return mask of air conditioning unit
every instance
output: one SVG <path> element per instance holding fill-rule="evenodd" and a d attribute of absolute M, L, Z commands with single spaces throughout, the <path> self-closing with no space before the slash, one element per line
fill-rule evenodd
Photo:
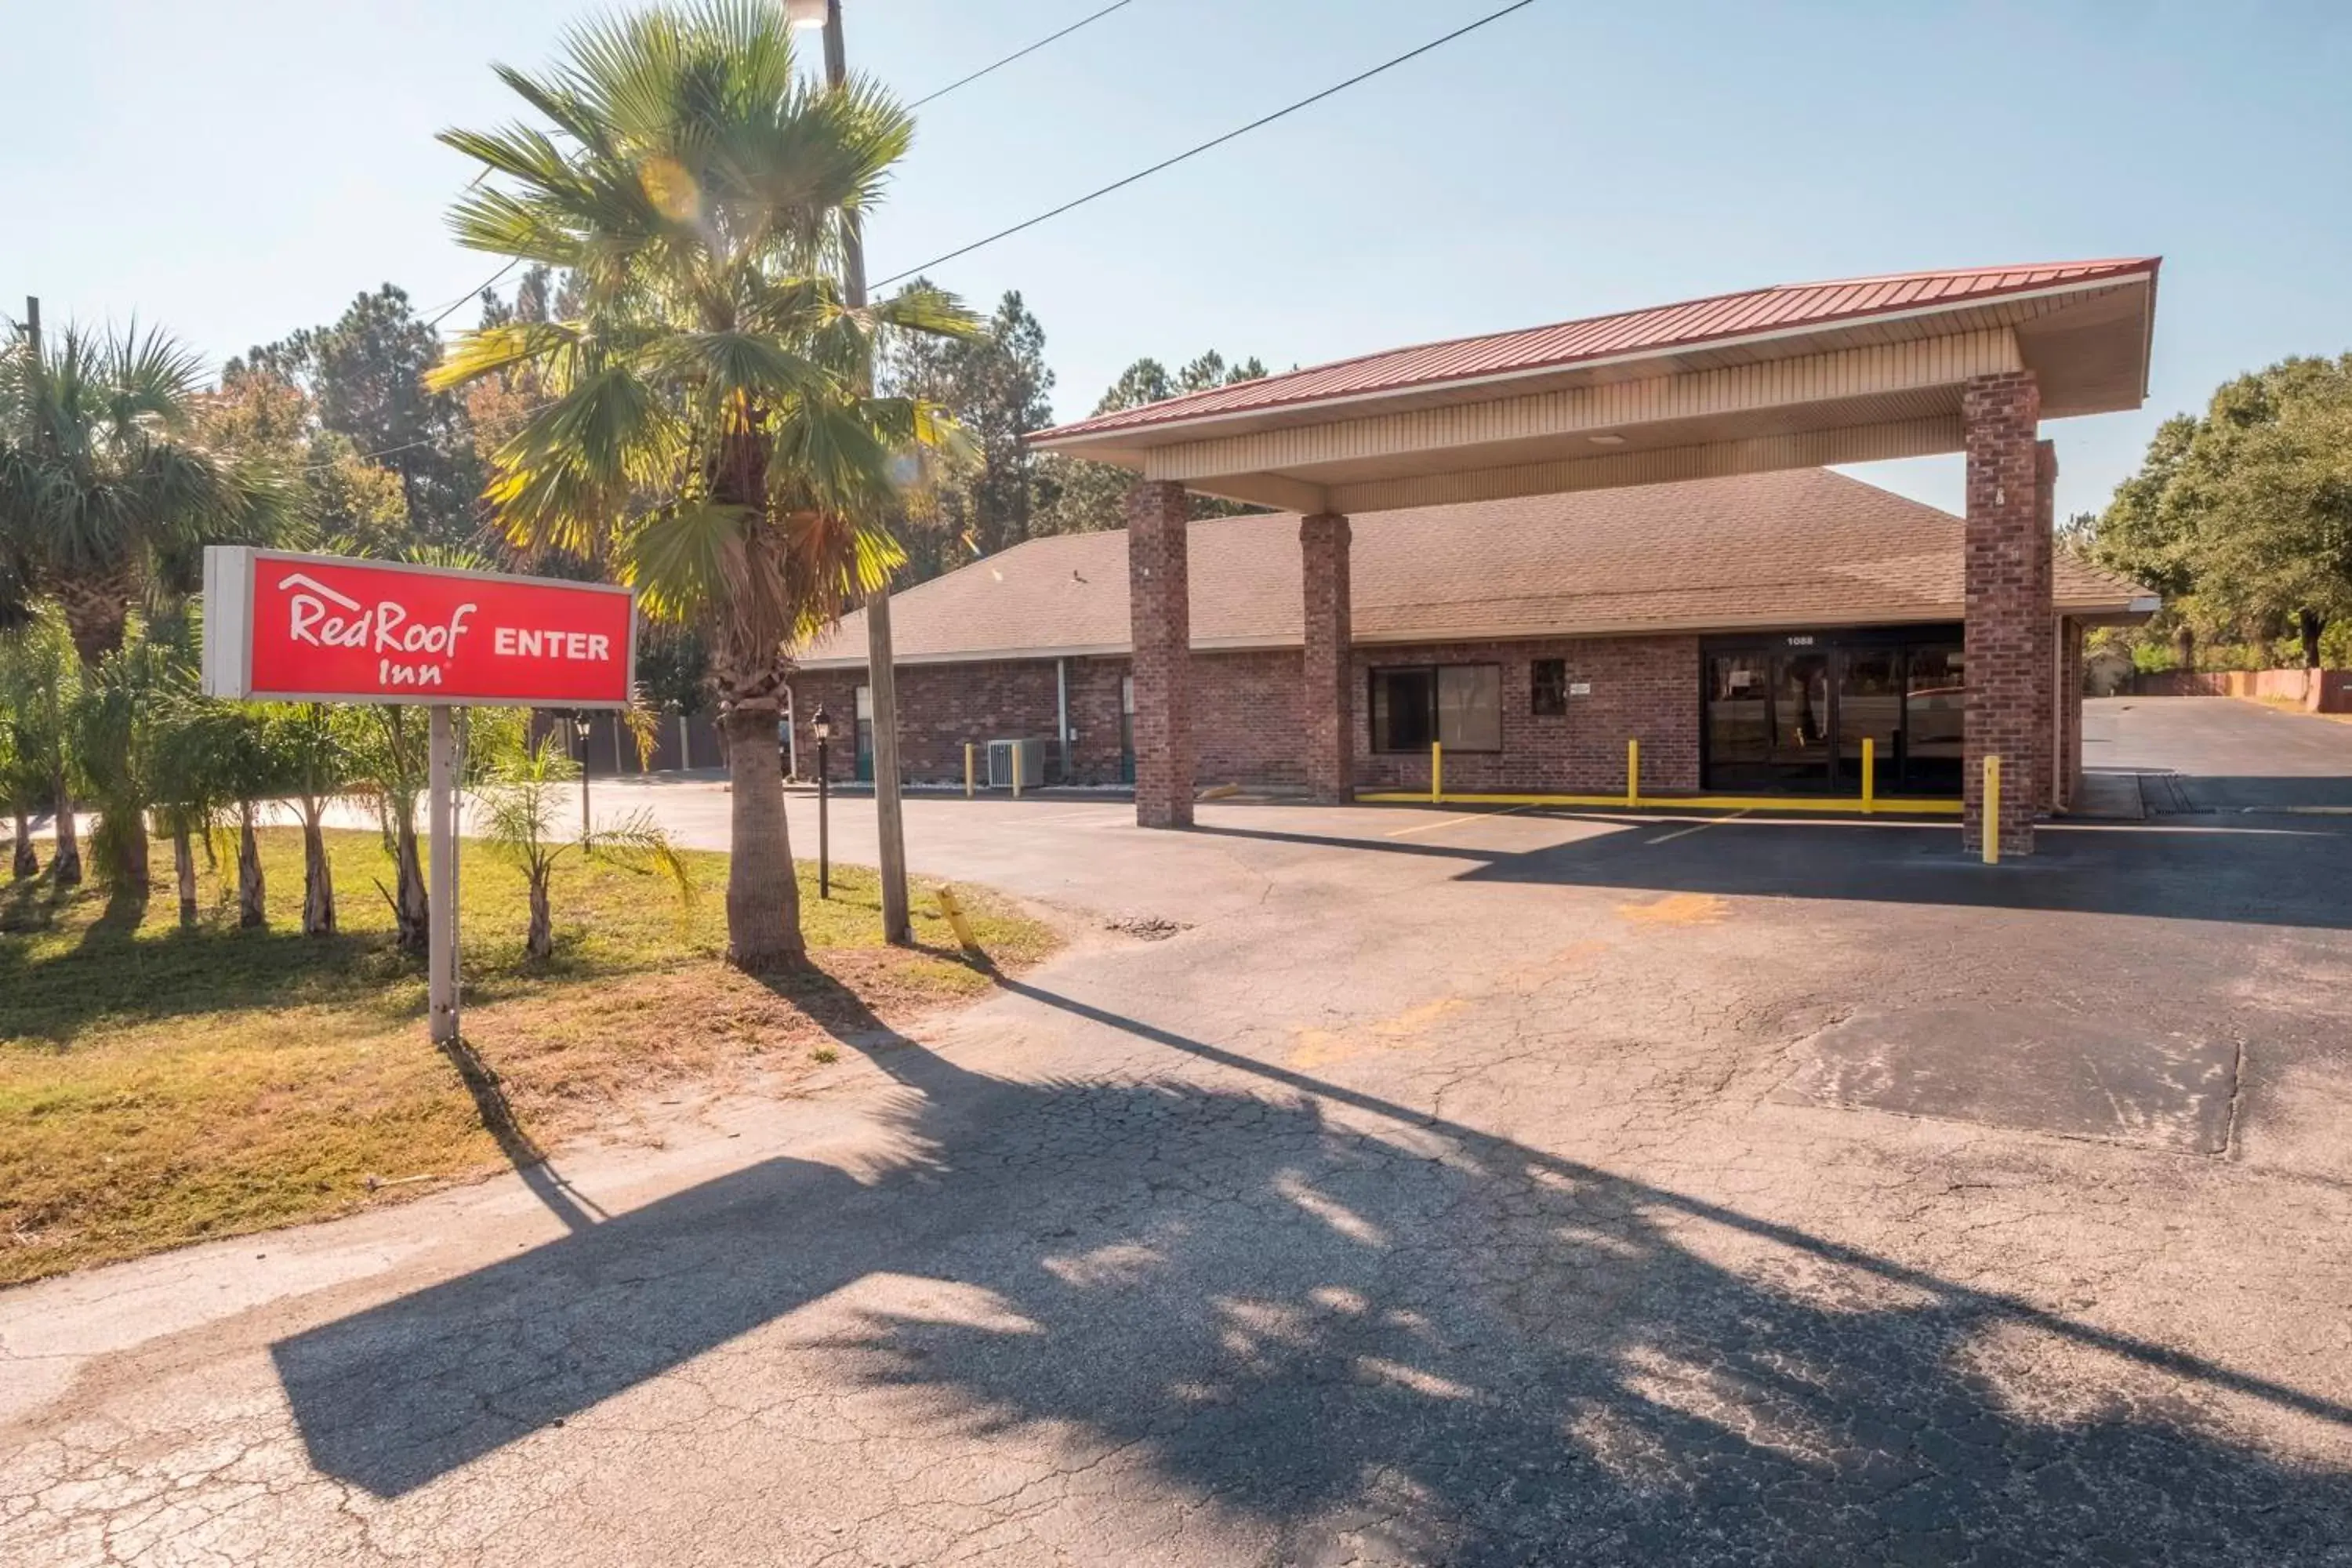
<path fill-rule="evenodd" d="M 988 786 L 992 789 L 1034 788 L 1043 785 L 1043 746 L 1034 739 L 998 739 L 988 742 Z"/>

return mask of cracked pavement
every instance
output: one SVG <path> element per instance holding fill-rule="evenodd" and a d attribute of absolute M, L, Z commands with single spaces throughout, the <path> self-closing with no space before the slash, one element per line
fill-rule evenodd
<path fill-rule="evenodd" d="M 329 1225 L 227 1241 L 0 1293 L 0 1561 L 37 1564 L 2015 1563 L 2352 1563 L 2352 1055 L 2340 1011 L 2352 967 L 2352 823 L 2251 814 L 2049 831 L 2036 860 L 1990 872 L 1958 859 L 1949 826 L 1641 822 L 1444 811 L 1205 805 L 1195 835 L 1142 834 L 1117 802 L 913 802 L 915 865 L 1049 900 L 1094 934 L 976 1008 L 899 1035 L 868 1027 L 803 1095 L 719 1104 L 662 1148 L 561 1156 L 563 1175 L 609 1217 L 574 1229 L 509 1179 Z M 2229 749 L 2231 703 L 2211 714 L 2095 708 L 2093 758 Z M 701 784 L 646 784 L 637 791 L 685 834 L 723 831 L 723 796 Z M 859 805 L 837 802 L 836 845 L 864 841 Z M 1103 929 L 1119 920 L 1181 922 L 1160 941 Z"/>

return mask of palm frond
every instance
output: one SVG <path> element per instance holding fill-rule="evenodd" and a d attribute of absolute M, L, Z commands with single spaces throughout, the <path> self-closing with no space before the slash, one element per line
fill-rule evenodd
<path fill-rule="evenodd" d="M 836 382 L 825 370 L 780 340 L 759 332 L 737 331 L 676 332 L 646 345 L 638 357 L 651 374 L 669 379 L 690 390 L 688 395 L 715 417 L 734 402 L 766 405 L 799 398 L 824 398 L 840 391 Z"/>
<path fill-rule="evenodd" d="M 583 344 L 583 332 L 573 323 L 518 321 L 467 332 L 424 377 L 428 390 L 446 391 L 526 364 L 559 367 L 568 384 Z"/>
<path fill-rule="evenodd" d="M 743 531 L 752 514 L 748 507 L 690 500 L 658 510 L 643 520 L 629 534 L 616 561 L 623 581 L 637 588 L 644 611 L 653 619 L 676 624 L 693 623 L 715 606 L 751 597 L 756 592 L 743 544 Z"/>
<path fill-rule="evenodd" d="M 596 853 L 624 864 L 648 867 L 662 873 L 676 889 L 681 910 L 691 910 L 699 892 L 693 873 L 673 837 L 657 824 L 650 811 L 641 811 L 598 827 L 584 840 L 587 847 Z"/>
<path fill-rule="evenodd" d="M 988 323 L 965 307 L 958 296 L 925 283 L 917 283 L 869 306 L 868 314 L 876 325 L 908 332 L 965 340 L 985 336 Z"/>

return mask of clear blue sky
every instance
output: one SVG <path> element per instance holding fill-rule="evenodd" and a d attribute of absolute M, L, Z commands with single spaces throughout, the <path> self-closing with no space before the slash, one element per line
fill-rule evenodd
<path fill-rule="evenodd" d="M 2100 506 L 2164 414 L 2198 405 L 2219 378 L 2285 354 L 2352 348 L 2352 5 L 1606 4 L 1542 0 L 1523 12 L 1323 105 L 936 274 L 981 307 L 1018 287 L 1045 326 L 1062 415 L 1079 415 L 1133 357 L 1256 353 L 1276 366 L 1770 283 L 1928 267 L 2163 253 L 2153 397 L 2145 412 L 2059 424 L 2062 511 Z M 518 109 L 488 64 L 542 64 L 580 6 L 557 0 L 84 0 L 9 6 L 0 117 L 0 310 L 38 292 L 48 319 L 161 321 L 217 359 L 337 313 L 353 293 L 392 279 L 429 308 L 464 294 L 494 267 L 446 240 L 441 215 L 473 170 L 431 140 L 441 126 L 492 124 Z M 875 277 L 914 264 L 1199 141 L 1494 8 L 1495 0 L 1138 0 L 1107 19 L 923 110 L 919 142 L 870 237 Z M 845 0 L 851 59 L 911 99 L 1094 9 L 1102 0 Z M 1956 458 L 1860 470 L 1877 481 L 1957 508 Z"/>

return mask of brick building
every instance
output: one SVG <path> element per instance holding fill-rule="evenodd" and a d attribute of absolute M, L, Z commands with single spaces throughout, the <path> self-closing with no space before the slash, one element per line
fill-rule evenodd
<path fill-rule="evenodd" d="M 1797 468 L 1727 478 L 1365 512 L 1345 520 L 1278 513 L 1198 521 L 1174 531 L 1189 606 L 1188 733 L 1196 781 L 1316 790 L 1426 787 L 1432 740 L 1443 741 L 1449 791 L 1591 793 L 1622 789 L 1627 740 L 1641 742 L 1644 792 L 1856 792 L 1863 737 L 1872 738 L 1882 795 L 1960 794 L 1968 670 L 1966 524 L 1961 519 L 1823 468 Z M 1133 783 L 1139 762 L 1129 531 L 1037 539 L 892 597 L 902 773 L 913 783 L 961 783 L 967 745 L 1014 738 L 1040 742 L 1049 782 Z M 848 744 L 850 715 L 864 716 L 866 626 L 856 615 L 807 649 L 792 683 L 802 772 L 814 769 L 809 717 L 820 702 L 838 720 L 833 769 L 844 779 L 871 767 L 866 724 Z M 2075 657 L 2086 623 L 2146 614 L 2145 592 L 2063 554 L 2048 560 L 2050 617 L 1994 651 L 2014 679 L 2026 660 Z M 2077 681 L 2060 678 L 2036 717 L 2012 726 L 2011 746 L 2050 737 L 2061 792 L 2078 768 Z M 1335 608 L 1309 592 L 1332 583 L 1349 623 L 1323 668 L 1310 668 L 1306 627 Z M 1316 778 L 1317 759 L 1340 759 L 1344 781 Z"/>

